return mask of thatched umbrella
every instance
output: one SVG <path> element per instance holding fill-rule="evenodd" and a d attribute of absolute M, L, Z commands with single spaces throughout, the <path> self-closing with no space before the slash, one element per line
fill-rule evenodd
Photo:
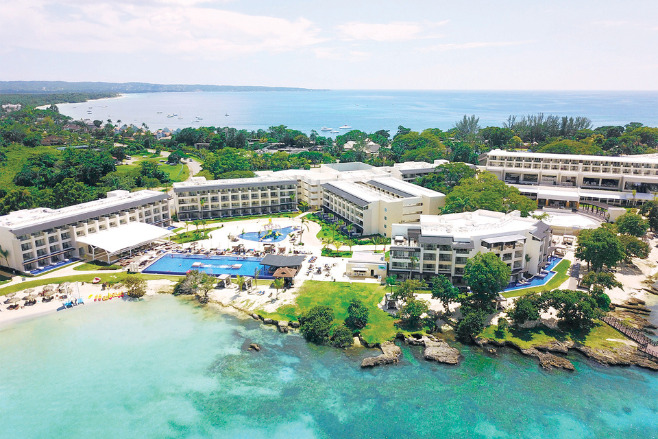
<path fill-rule="evenodd" d="M 22 299 L 18 297 L 13 297 L 8 300 L 8 303 L 14 304 L 19 302 L 24 299 Z"/>
<path fill-rule="evenodd" d="M 12 292 L 7 294 L 6 295 L 7 298 L 11 298 L 15 296 L 16 294 L 16 292 Z"/>
<path fill-rule="evenodd" d="M 31 293 L 24 297 L 24 301 L 25 300 L 29 301 L 36 300 L 38 296 L 33 293 Z"/>
<path fill-rule="evenodd" d="M 30 288 L 24 291 L 24 293 L 26 293 L 28 295 L 32 294 L 35 290 L 34 288 Z"/>
<path fill-rule="evenodd" d="M 44 291 L 44 297 L 50 297 L 54 296 L 55 292 L 53 291 Z"/>
<path fill-rule="evenodd" d="M 45 286 L 44 286 L 43 290 L 44 292 L 49 291 L 53 291 L 54 289 L 55 288 L 51 285 L 47 285 Z"/>

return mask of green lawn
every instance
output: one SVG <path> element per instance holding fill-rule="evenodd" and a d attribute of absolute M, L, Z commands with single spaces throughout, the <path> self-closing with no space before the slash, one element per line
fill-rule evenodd
<path fill-rule="evenodd" d="M 364 283 L 305 281 L 299 291 L 295 305 L 289 305 L 281 307 L 274 313 L 267 313 L 259 310 L 260 315 L 278 320 L 297 320 L 299 315 L 318 305 L 325 305 L 333 307 L 337 323 L 341 324 L 347 316 L 347 309 L 352 299 L 360 299 L 369 310 L 369 323 L 361 332 L 361 336 L 369 343 L 377 343 L 392 339 L 399 331 L 395 324 L 396 319 L 377 307 L 386 291 L 383 287 L 375 284 Z"/>
<path fill-rule="evenodd" d="M 341 251 L 337 252 L 328 248 L 324 249 L 322 249 L 321 254 L 321 256 L 330 257 L 347 258 L 351 258 L 353 254 L 351 251 Z"/>
<path fill-rule="evenodd" d="M 345 244 L 350 238 L 338 230 L 334 231 L 329 223 L 322 220 L 315 214 L 310 214 L 305 216 L 310 220 L 319 224 L 321 228 L 316 237 L 322 241 L 338 241 Z M 369 245 L 374 244 L 373 240 L 368 237 L 363 238 L 354 238 L 353 240 L 356 245 Z"/>
<path fill-rule="evenodd" d="M 163 158 L 147 158 L 141 159 L 138 157 L 134 157 L 135 161 L 134 163 L 117 166 L 116 171 L 122 174 L 128 174 L 132 172 L 136 172 L 139 168 L 139 162 L 144 161 L 150 161 L 159 164 L 158 169 L 164 171 L 169 177 L 172 182 L 181 182 L 186 180 L 189 176 L 189 168 L 184 164 L 172 165 L 158 162 Z"/>
<path fill-rule="evenodd" d="M 568 272 L 571 262 L 565 259 L 564 259 L 553 269 L 556 273 L 544 286 L 533 287 L 501 293 L 505 298 L 524 296 L 533 293 L 552 290 L 557 288 L 569 278 Z"/>
<path fill-rule="evenodd" d="M 107 270 L 117 270 L 122 268 L 118 265 L 109 265 L 105 263 L 98 261 L 94 262 L 84 263 L 78 266 L 74 267 L 74 270 L 79 271 L 86 271 Z"/>
<path fill-rule="evenodd" d="M 613 349 L 620 346 L 620 342 L 612 341 L 608 339 L 625 339 L 625 336 L 603 322 L 598 321 L 598 325 L 586 334 L 574 332 L 572 333 L 541 327 L 526 329 L 511 328 L 503 334 L 497 333 L 495 324 L 488 327 L 478 336 L 499 341 L 505 340 L 513 342 L 522 349 L 526 349 L 545 344 L 554 341 L 564 341 L 571 340 L 577 342 L 594 349 Z"/>
<path fill-rule="evenodd" d="M 204 229 L 197 230 L 193 230 L 185 232 L 179 233 L 171 237 L 171 241 L 181 244 L 191 242 L 208 239 L 210 238 L 209 233 L 212 231 L 219 229 L 219 227 L 213 227 Z"/>
<path fill-rule="evenodd" d="M 51 278 L 47 278 L 27 281 L 12 285 L 0 287 L 0 296 L 5 295 L 12 292 L 16 292 L 24 289 L 37 287 L 49 284 L 60 284 L 66 282 L 91 282 L 94 277 L 100 277 L 103 282 L 108 282 L 111 284 L 120 282 L 128 276 L 136 276 L 147 280 L 162 279 L 166 279 L 174 281 L 178 281 L 181 276 L 161 275 L 133 274 L 129 274 L 125 272 L 97 275 L 99 274 L 83 274 L 63 277 Z"/>
<path fill-rule="evenodd" d="M 8 191 L 17 187 L 13 182 L 14 175 L 23 167 L 29 157 L 40 154 L 47 153 L 60 153 L 50 146 L 37 146 L 33 148 L 29 148 L 18 144 L 11 144 L 2 150 L 6 154 L 7 160 L 0 165 L 0 187 Z"/>

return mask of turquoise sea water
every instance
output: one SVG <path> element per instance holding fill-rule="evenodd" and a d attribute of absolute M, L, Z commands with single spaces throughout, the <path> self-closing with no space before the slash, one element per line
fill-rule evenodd
<path fill-rule="evenodd" d="M 608 368 L 595 365 L 578 356 L 571 356 L 578 372 L 542 371 L 533 360 L 505 351 L 494 359 L 464 346 L 462 365 L 451 367 L 424 362 L 419 349 L 403 347 L 404 360 L 398 365 L 369 370 L 359 369 L 360 358 L 375 352 L 363 349 L 344 351 L 307 345 L 299 335 L 282 335 L 251 320 L 241 320 L 187 303 L 170 296 L 159 296 L 140 302 L 113 301 L 65 311 L 0 329 L 0 438 L 195 438 L 216 437 L 239 438 L 413 438 L 417 437 L 510 438 L 599 438 L 658 438 L 658 374 L 635 368 Z M 260 354 L 244 350 L 251 341 L 262 345 Z"/>
<path fill-rule="evenodd" d="M 378 91 L 338 90 L 334 91 L 320 91 L 160 93 L 128 94 L 120 98 L 59 105 L 60 112 L 78 119 L 83 118 L 105 120 L 109 119 L 139 126 L 145 122 L 151 129 L 166 128 L 172 129 L 193 126 L 229 126 L 242 129 L 255 130 L 281 124 L 309 133 L 313 129 L 320 133 L 322 127 L 337 129 L 344 125 L 370 132 L 385 128 L 395 134 L 399 125 L 418 130 L 429 128 L 449 129 L 466 114 L 478 115 L 482 126 L 499 126 L 510 116 L 542 113 L 563 116 L 586 116 L 593 121 L 594 126 L 624 124 L 634 121 L 658 127 L 658 92 L 534 91 Z M 337 133 L 322 133 L 335 138 Z"/>

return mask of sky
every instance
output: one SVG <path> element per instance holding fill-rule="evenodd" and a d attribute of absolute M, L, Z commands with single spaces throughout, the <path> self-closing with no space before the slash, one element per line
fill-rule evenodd
<path fill-rule="evenodd" d="M 533 1 L 351 0 L 314 1 L 304 0 L 0 0 L 0 80 L 48 80 L 125 82 L 134 81 L 169 84 L 255 85 L 339 89 L 526 90 L 657 90 L 658 80 L 658 1 L 576 0 Z"/>

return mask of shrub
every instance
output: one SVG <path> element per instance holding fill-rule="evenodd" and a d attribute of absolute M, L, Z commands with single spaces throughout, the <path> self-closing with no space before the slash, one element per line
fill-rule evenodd
<path fill-rule="evenodd" d="M 349 347 L 353 345 L 353 336 L 352 332 L 349 328 L 344 325 L 336 326 L 331 339 L 331 345 L 335 347 L 341 348 L 345 348 Z"/>
<path fill-rule="evenodd" d="M 359 300 L 353 299 L 348 307 L 348 316 L 345 321 L 346 326 L 356 329 L 361 329 L 365 327 L 368 323 L 369 311 L 365 305 Z"/>

